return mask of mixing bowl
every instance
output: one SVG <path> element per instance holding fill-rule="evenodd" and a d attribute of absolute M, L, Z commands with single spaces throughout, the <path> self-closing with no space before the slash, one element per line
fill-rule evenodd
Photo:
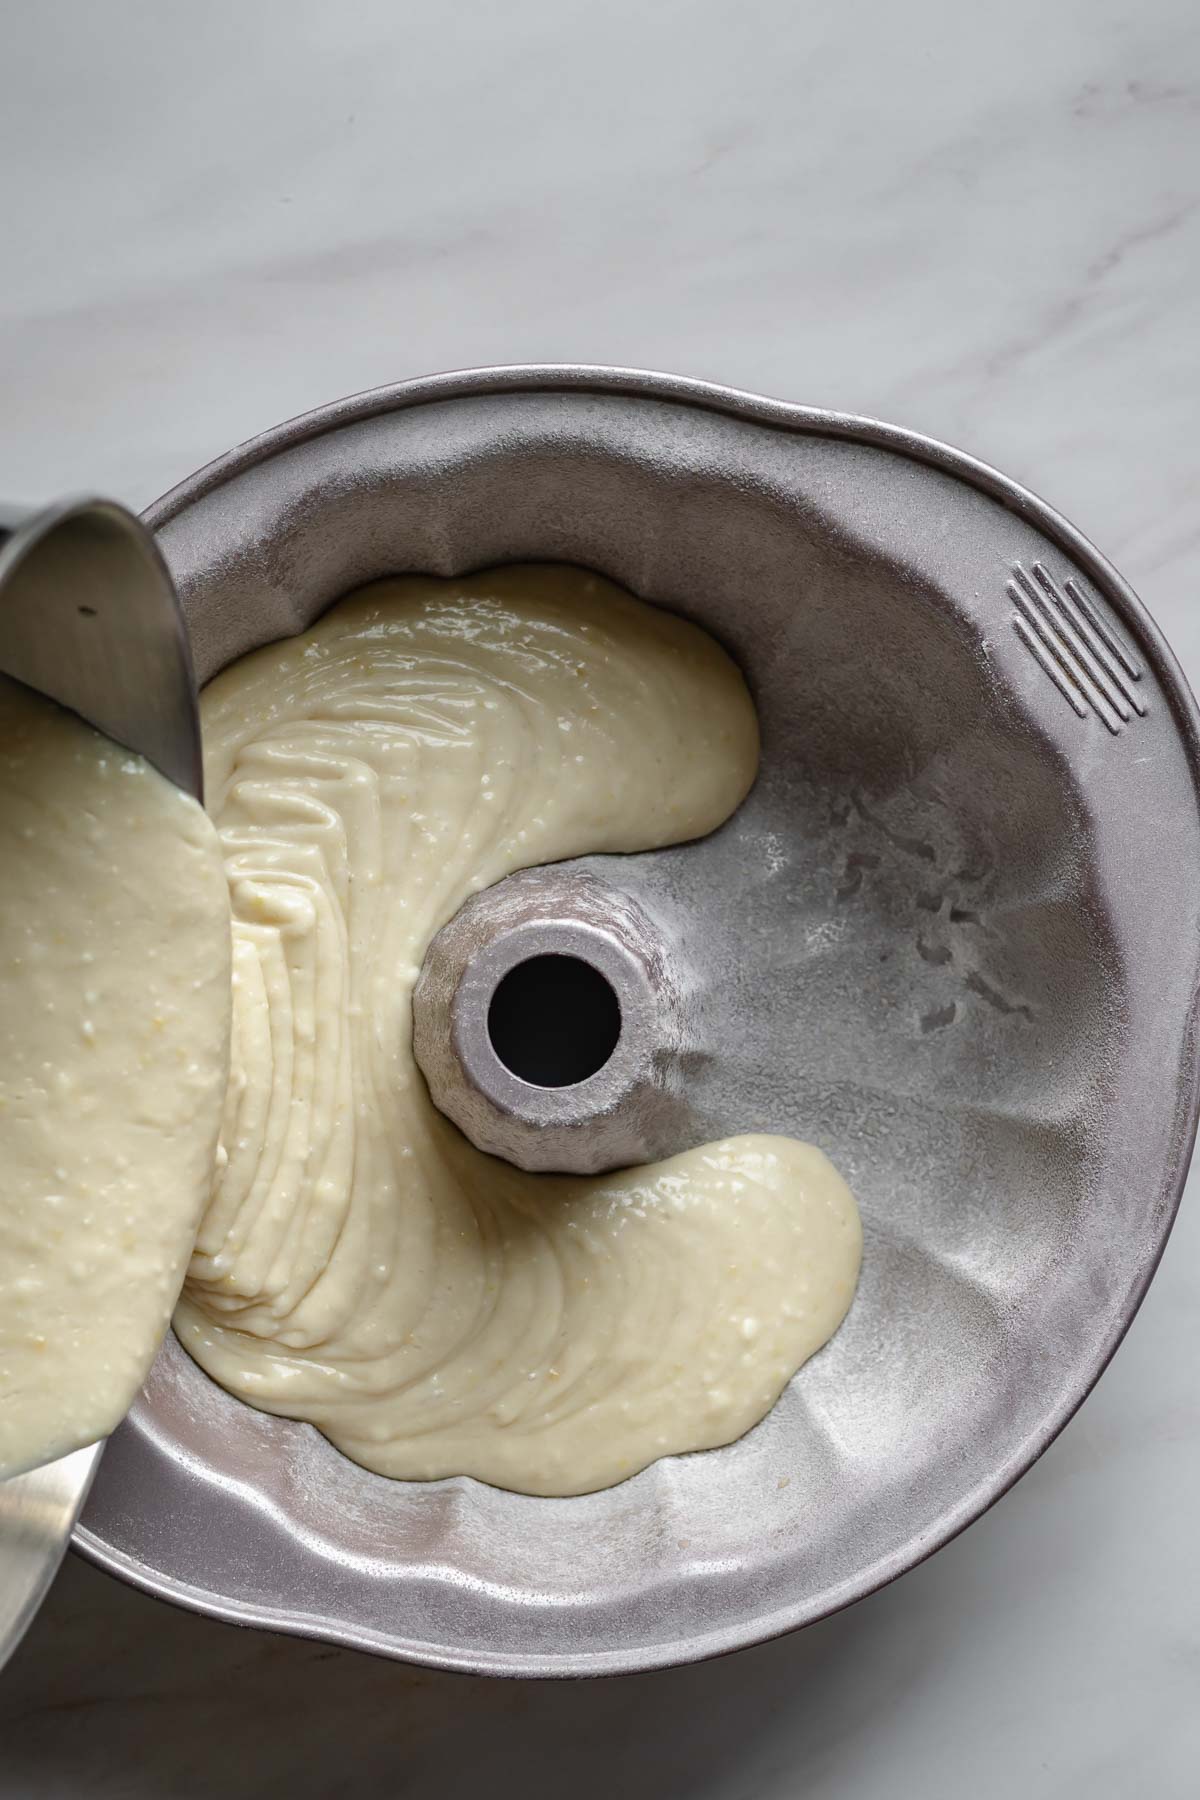
<path fill-rule="evenodd" d="M 1195 1131 L 1199 839 L 1196 708 L 1167 647 L 1127 585 L 1069 524 L 1013 482 L 956 451 L 894 428 L 656 375 L 582 368 L 477 371 L 409 383 L 341 402 L 265 434 L 184 483 L 148 515 L 182 596 L 201 680 L 252 647 L 301 629 L 348 588 L 393 571 L 450 574 L 524 558 L 581 563 L 706 626 L 742 665 L 761 713 L 763 770 L 743 809 L 710 840 L 646 856 L 585 858 L 585 873 L 669 924 L 699 980 L 698 1037 L 681 1137 L 765 1129 L 811 1138 L 830 1153 L 859 1196 L 866 1234 L 861 1288 L 847 1321 L 761 1425 L 728 1449 L 665 1460 L 610 1491 L 564 1501 L 521 1497 L 470 1480 L 392 1484 L 345 1461 L 311 1428 L 256 1413 L 223 1394 L 168 1340 L 141 1399 L 105 1454 L 76 1544 L 98 1562 L 155 1593 L 208 1612 L 452 1668 L 518 1674 L 583 1674 L 667 1665 L 738 1647 L 819 1618 L 907 1570 L 978 1516 L 1043 1451 L 1103 1370 L 1145 1291 L 1174 1216 Z"/>

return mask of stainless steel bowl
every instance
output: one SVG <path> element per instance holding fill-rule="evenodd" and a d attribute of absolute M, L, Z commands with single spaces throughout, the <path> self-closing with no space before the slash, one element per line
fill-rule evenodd
<path fill-rule="evenodd" d="M 392 1485 L 347 1463 L 312 1430 L 240 1407 L 168 1342 L 140 1402 L 107 1451 L 76 1543 L 98 1562 L 155 1593 L 212 1613 L 451 1668 L 517 1674 L 586 1674 L 671 1664 L 739 1647 L 819 1618 L 901 1574 L 967 1525 L 1028 1468 L 1083 1399 L 1120 1340 L 1150 1280 L 1177 1206 L 1195 1130 L 1200 837 L 1196 709 L 1167 646 L 1127 585 L 1071 526 L 1021 487 L 954 450 L 889 427 L 660 376 L 580 367 L 483 371 L 422 380 L 345 401 L 271 431 L 192 478 L 148 515 L 183 598 L 202 680 L 251 647 L 301 629 L 346 589 L 391 571 L 454 572 L 527 557 L 583 563 L 712 629 L 747 671 L 764 727 L 764 771 L 740 814 L 705 843 L 644 857 L 587 859 L 586 868 L 673 924 L 700 970 L 705 1043 L 689 1096 L 689 1130 L 775 1129 L 815 1139 L 859 1193 L 867 1235 L 861 1288 L 847 1323 L 758 1428 L 727 1450 L 665 1460 L 609 1492 L 563 1501 L 516 1497 L 467 1480 Z"/>
<path fill-rule="evenodd" d="M 199 719 L 187 641 L 176 598 L 152 538 L 134 516 L 112 501 L 84 497 L 33 510 L 0 506 L 0 671 L 39 690 L 152 762 L 175 784 L 202 799 Z M 17 1646 L 54 1577 L 103 1448 L 93 1444 L 21 1475 L 0 1479 L 0 1668 Z"/>

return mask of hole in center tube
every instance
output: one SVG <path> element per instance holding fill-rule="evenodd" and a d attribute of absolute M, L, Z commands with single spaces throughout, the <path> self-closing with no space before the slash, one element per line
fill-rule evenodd
<path fill-rule="evenodd" d="M 557 1089 L 582 1082 L 600 1070 L 610 1059 L 621 1033 L 621 1014 L 617 996 L 608 980 L 589 963 L 572 956 L 545 953 L 518 964 L 505 975 L 493 993 L 488 1014 L 488 1033 L 497 1057 L 512 1074 L 532 1085 Z"/>

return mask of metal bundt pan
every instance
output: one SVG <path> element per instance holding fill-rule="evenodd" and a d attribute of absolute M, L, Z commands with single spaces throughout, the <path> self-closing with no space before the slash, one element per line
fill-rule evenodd
<path fill-rule="evenodd" d="M 1045 1448 L 1098 1378 L 1143 1296 L 1174 1216 L 1195 1131 L 1199 865 L 1196 708 L 1168 648 L 1128 587 L 1075 530 L 1026 491 L 956 451 L 889 427 L 646 373 L 552 367 L 474 372 L 414 382 L 342 402 L 271 431 L 192 478 L 148 515 L 182 594 L 202 680 L 251 647 L 303 628 L 348 588 L 393 571 L 456 573 L 512 559 L 557 559 L 589 566 L 712 630 L 744 668 L 760 709 L 765 752 L 759 782 L 734 820 L 704 843 L 584 866 L 674 926 L 701 978 L 705 1043 L 689 1097 L 690 1130 L 793 1132 L 825 1147 L 858 1193 L 867 1233 L 860 1291 L 846 1323 L 758 1428 L 725 1450 L 669 1459 L 610 1491 L 560 1502 L 512 1495 L 466 1479 L 394 1485 L 345 1461 L 314 1430 L 247 1410 L 217 1388 L 169 1340 L 137 1405 L 105 1454 L 76 1544 L 105 1567 L 160 1595 L 214 1614 L 451 1668 L 509 1674 L 587 1674 L 673 1664 L 745 1645 L 822 1617 L 907 1570 L 976 1518 Z"/>

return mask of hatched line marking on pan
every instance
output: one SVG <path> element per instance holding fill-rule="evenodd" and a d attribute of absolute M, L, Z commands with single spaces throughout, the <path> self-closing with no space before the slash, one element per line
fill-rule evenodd
<path fill-rule="evenodd" d="M 1134 655 L 1073 577 L 1060 585 L 1041 561 L 1033 563 L 1031 574 L 1021 563 L 1014 563 L 1007 591 L 1017 609 L 1011 621 L 1019 637 L 1080 718 L 1094 712 L 1112 735 L 1118 735 L 1134 715 L 1145 718 L 1148 709 L 1137 688 L 1143 672 Z"/>

